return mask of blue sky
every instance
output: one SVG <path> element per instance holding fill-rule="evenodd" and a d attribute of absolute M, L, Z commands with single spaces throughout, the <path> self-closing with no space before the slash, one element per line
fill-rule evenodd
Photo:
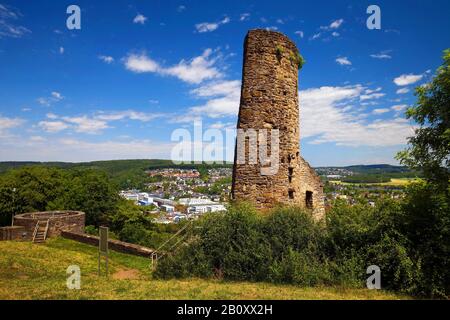
<path fill-rule="evenodd" d="M 404 118 L 404 108 L 415 102 L 414 87 L 428 82 L 441 62 L 442 51 L 450 45 L 450 3 L 446 1 L 290 1 L 153 1 L 0 1 L 0 160 L 79 161 L 137 158 L 170 158 L 174 143 L 170 138 L 174 130 L 184 128 L 193 131 L 193 119 L 202 119 L 203 129 L 213 128 L 223 130 L 235 127 L 239 101 L 244 36 L 250 28 L 267 28 L 282 32 L 294 40 L 307 62 L 299 74 L 301 153 L 314 166 L 386 163 L 395 164 L 394 154 L 405 147 L 406 137 L 411 135 L 414 124 Z M 81 30 L 68 30 L 66 26 L 66 7 L 76 3 L 81 9 Z M 375 3 L 381 8 L 381 30 L 369 30 L 366 26 L 366 7 Z"/>

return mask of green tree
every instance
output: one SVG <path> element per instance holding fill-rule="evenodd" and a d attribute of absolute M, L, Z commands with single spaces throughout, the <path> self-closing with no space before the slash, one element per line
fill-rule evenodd
<path fill-rule="evenodd" d="M 115 186 L 104 172 L 92 169 L 68 170 L 46 167 L 34 166 L 11 170 L 0 176 L 0 221 L 1 225 L 11 224 L 11 215 L 27 212 L 54 210 L 78 210 L 86 212 L 86 224 L 97 226 L 108 221 L 108 216 L 114 214 L 117 209 L 119 197 Z"/>
<path fill-rule="evenodd" d="M 113 215 L 116 212 L 119 199 L 118 191 L 105 173 L 101 171 L 88 169 L 90 170 L 78 170 L 73 172 L 72 178 L 67 187 L 67 192 L 60 198 L 56 207 L 63 207 L 67 209 L 84 211 L 86 214 L 86 224 L 97 226 L 101 224 L 108 223 L 109 216 Z"/>
<path fill-rule="evenodd" d="M 62 169 L 39 167 L 26 167 L 19 169 L 11 170 L 0 176 L 0 211 L 1 219 L 0 223 L 3 225 L 10 224 L 12 215 L 26 212 L 39 211 L 43 211 L 47 210 L 48 203 L 56 200 L 64 192 L 65 186 L 66 173 Z"/>
<path fill-rule="evenodd" d="M 416 88 L 416 95 L 418 99 L 415 105 L 407 110 L 407 118 L 415 120 L 420 126 L 415 132 L 414 136 L 409 138 L 409 148 L 397 154 L 397 158 L 403 164 L 415 169 L 422 169 L 427 180 L 447 190 L 450 176 L 449 166 L 450 168 L 450 49 L 446 49 L 443 56 L 444 62 L 437 70 L 436 74 L 431 82 L 423 86 Z"/>

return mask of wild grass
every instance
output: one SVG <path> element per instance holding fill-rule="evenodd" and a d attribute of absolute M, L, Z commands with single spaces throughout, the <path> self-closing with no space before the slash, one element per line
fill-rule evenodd
<path fill-rule="evenodd" d="M 90 246 L 65 239 L 49 239 L 45 244 L 39 245 L 26 242 L 16 242 L 6 241 L 0 242 L 0 299 L 12 300 L 73 299 L 142 299 L 156 300 L 175 299 L 243 299 L 247 300 L 262 299 L 409 299 L 409 297 L 395 294 L 388 292 L 363 289 L 349 289 L 337 287 L 317 287 L 313 288 L 288 285 L 276 285 L 265 283 L 235 282 L 228 282 L 217 280 L 190 279 L 180 280 L 152 280 L 148 259 L 110 251 L 109 265 L 111 274 L 107 277 L 97 275 L 98 252 L 96 247 Z M 81 270 L 81 290 L 69 290 L 66 285 L 67 276 L 66 270 L 69 265 L 78 265 Z"/>

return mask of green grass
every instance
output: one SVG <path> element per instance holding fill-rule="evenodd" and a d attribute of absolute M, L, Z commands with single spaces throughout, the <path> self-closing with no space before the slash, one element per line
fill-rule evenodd
<path fill-rule="evenodd" d="M 98 257 L 97 248 L 65 239 L 59 238 L 48 240 L 46 244 L 40 245 L 24 242 L 0 241 L 0 299 L 250 299 L 408 299 L 408 297 L 387 292 L 363 289 L 350 289 L 335 287 L 306 288 L 288 285 L 277 285 L 264 283 L 230 282 L 215 280 L 192 279 L 178 280 L 153 280 L 151 277 L 148 259 L 114 252 L 110 252 L 110 277 L 98 277 L 97 272 L 97 265 Z M 69 290 L 66 286 L 67 275 L 66 270 L 69 265 L 78 265 L 81 269 L 81 290 Z"/>

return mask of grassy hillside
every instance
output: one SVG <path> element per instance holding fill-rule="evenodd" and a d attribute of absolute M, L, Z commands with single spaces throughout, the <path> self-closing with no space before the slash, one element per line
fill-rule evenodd
<path fill-rule="evenodd" d="M 189 279 L 185 280 L 152 280 L 150 272 L 148 259 L 112 252 L 110 256 L 110 267 L 111 271 L 109 279 L 97 276 L 97 248 L 64 239 L 51 239 L 46 244 L 38 245 L 26 242 L 0 242 L 0 299 L 406 299 L 407 297 L 381 291 L 361 289 L 329 288 L 304 288 L 286 285 L 276 285 L 261 283 L 227 282 L 212 280 Z M 81 269 L 81 290 L 67 290 L 66 285 L 66 268 L 70 265 L 79 265 Z"/>

